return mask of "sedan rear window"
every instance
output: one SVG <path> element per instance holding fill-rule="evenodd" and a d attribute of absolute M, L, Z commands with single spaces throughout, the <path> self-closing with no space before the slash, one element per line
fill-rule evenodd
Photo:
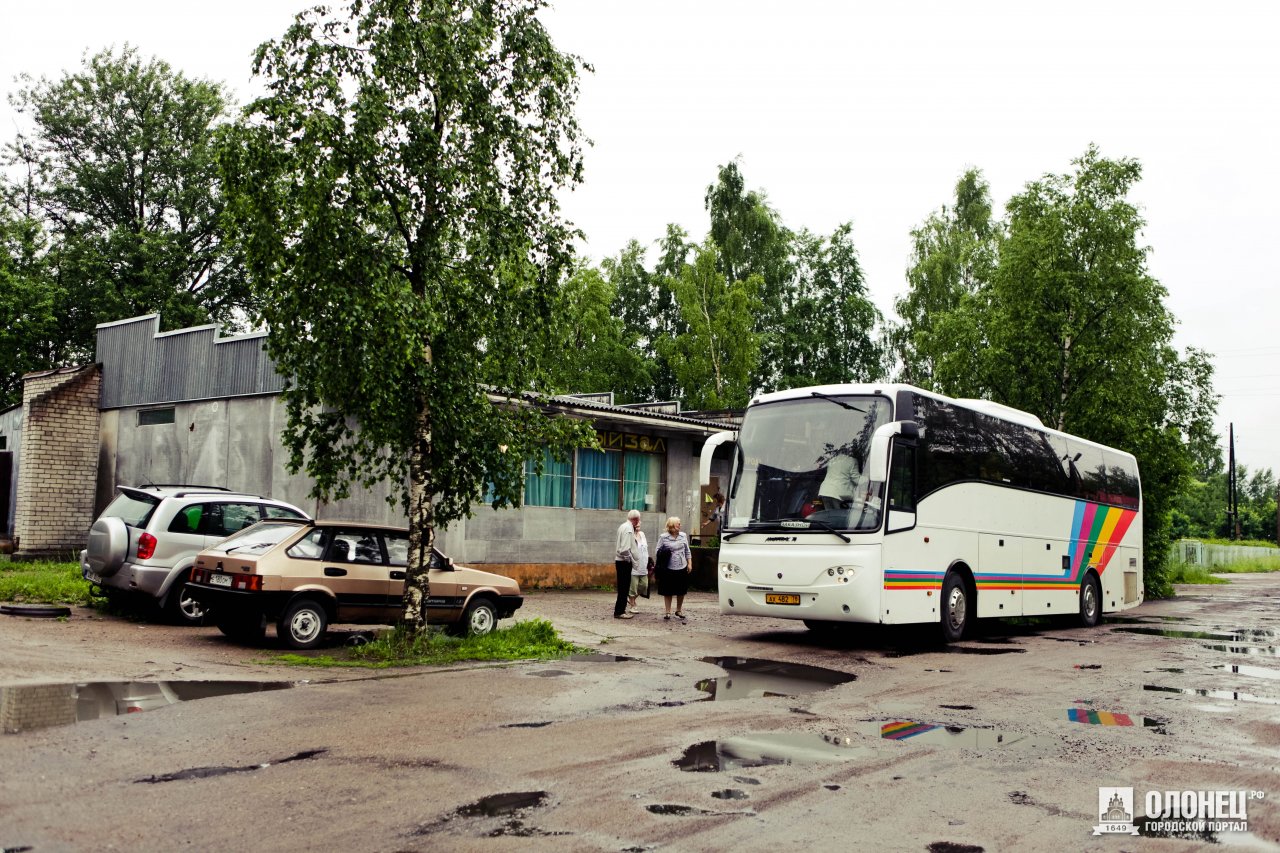
<path fill-rule="evenodd" d="M 235 551 L 250 551 L 261 553 L 278 544 L 299 529 L 299 525 L 295 523 L 279 523 L 263 522 L 232 536 L 218 547 L 228 553 Z"/>
<path fill-rule="evenodd" d="M 159 500 L 152 500 L 122 492 L 114 499 L 102 513 L 101 517 L 116 517 L 121 519 L 128 525 L 136 527 L 144 527 L 155 509 L 159 505 Z"/>

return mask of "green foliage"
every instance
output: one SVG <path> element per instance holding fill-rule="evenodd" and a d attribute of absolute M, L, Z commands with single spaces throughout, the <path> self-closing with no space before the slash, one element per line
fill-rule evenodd
<path fill-rule="evenodd" d="M 1239 559 L 1224 565 L 1214 564 L 1210 569 L 1216 573 L 1266 573 L 1280 571 L 1280 553 L 1275 556 L 1254 557 Z M 1244 543 L 1227 543 L 1231 544 L 1246 544 Z"/>
<path fill-rule="evenodd" d="M 1275 476 L 1269 468 L 1257 471 L 1250 475 L 1245 465 L 1237 465 L 1237 496 L 1239 532 L 1243 541 L 1232 541 L 1228 520 L 1228 479 L 1226 471 L 1220 470 L 1190 481 L 1177 497 L 1171 512 L 1171 531 L 1174 538 L 1188 538 L 1219 542 L 1223 544 L 1257 544 L 1276 547 L 1277 501 L 1277 485 Z"/>
<path fill-rule="evenodd" d="M 746 281 L 727 281 L 719 270 L 718 253 L 714 245 L 709 242 L 696 249 L 693 263 L 685 265 L 679 277 L 669 281 L 686 331 L 675 338 L 659 340 L 658 350 L 672 367 L 677 383 L 683 390 L 683 398 L 691 407 L 713 409 L 745 407 L 751 392 L 751 377 L 760 357 L 759 339 L 752 329 L 754 315 L 759 304 L 757 294 L 761 285 L 761 277 L 755 273 Z"/>
<path fill-rule="evenodd" d="M 616 402 L 633 402 L 644 398 L 651 384 L 649 367 L 639 347 L 636 333 L 628 328 L 624 320 L 613 313 L 617 288 L 596 269 L 578 268 L 569 276 L 559 294 L 560 306 L 556 312 L 560 327 L 554 336 L 572 357 L 553 359 L 551 385 L 567 393 L 614 390 Z"/>
<path fill-rule="evenodd" d="M 907 272 L 908 293 L 894 301 L 901 323 L 889 330 L 889 341 L 899 360 L 902 381 L 937 391 L 938 364 L 950 358 L 969 327 L 960 316 L 951 316 L 991 278 L 997 249 L 998 225 L 992 222 L 989 186 L 978 169 L 970 169 L 956 182 L 954 207 L 943 207 L 912 233 L 912 260 Z"/>
<path fill-rule="evenodd" d="M 1144 577 L 1148 596 L 1169 593 L 1165 572 L 1173 504 L 1198 459 L 1209 455 L 1216 398 L 1211 389 L 1212 369 L 1206 354 L 1191 349 L 1183 358 L 1171 347 L 1174 321 L 1164 304 L 1166 290 L 1146 270 L 1147 249 L 1137 243 L 1144 221 L 1127 197 L 1142 171 L 1132 159 L 1108 160 L 1092 146 L 1075 162 L 1074 174 L 1047 175 L 1010 199 L 994 266 L 986 269 L 979 249 L 967 254 L 943 248 L 921 252 L 913 294 L 900 302 L 930 313 L 928 333 L 908 338 L 910 345 L 925 345 L 936 387 L 955 396 L 982 396 L 1033 413 L 1049 426 L 1134 453 L 1141 468 L 1144 502 Z M 966 226 L 958 215 L 930 233 L 967 232 L 980 243 L 983 203 L 978 200 Z M 925 263 L 941 252 L 953 271 L 926 275 Z M 966 257 L 974 273 L 969 280 L 960 273 Z M 957 197 L 982 198 L 966 189 Z"/>
<path fill-rule="evenodd" d="M 90 603 L 90 585 L 82 578 L 78 563 L 46 562 L 1 562 L 0 567 L 0 600 L 13 602 L 86 605 Z"/>
<path fill-rule="evenodd" d="M 464 661 L 508 661 L 556 659 L 587 651 L 561 638 L 551 623 L 543 618 L 518 622 L 481 637 L 454 637 L 437 630 L 414 631 L 401 626 L 381 634 L 370 643 L 345 650 L 338 656 L 330 655 L 310 656 L 294 654 L 281 655 L 274 658 L 277 662 L 301 666 L 384 668 L 402 666 L 423 666 L 442 665 Z"/>
<path fill-rule="evenodd" d="M 22 333 L 34 361 L 58 365 L 93 357 L 96 323 L 158 311 L 168 329 L 215 320 L 232 327 L 250 300 L 239 254 L 223 237 L 219 223 L 222 208 L 215 161 L 215 127 L 227 116 L 227 96 L 219 84 L 188 79 L 161 60 L 142 61 L 128 45 L 118 53 L 108 50 L 85 59 L 84 67 L 57 80 L 21 78 L 25 84 L 10 100 L 32 127 L 8 146 L 4 162 L 23 174 L 23 182 L 5 188 L 7 206 L 21 219 L 21 253 L 7 252 L 10 264 L 16 256 L 34 316 Z M 5 361 L 8 387 L 16 370 Z M 0 281 L 0 300 L 7 300 L 3 292 L 14 284 Z M 38 237 L 42 229 L 49 235 L 46 247 Z"/>
<path fill-rule="evenodd" d="M 573 113 L 580 60 L 557 51 L 537 16 L 539 0 L 357 0 L 338 14 L 322 6 L 304 11 L 282 38 L 259 47 L 255 64 L 270 93 L 247 107 L 245 121 L 231 133 L 222 162 L 229 186 L 229 212 L 245 244 L 249 266 L 269 329 L 268 350 L 291 385 L 286 391 L 288 464 L 313 476 L 316 497 L 343 497 L 354 482 L 388 481 L 409 510 L 411 543 L 406 618 L 425 625 L 426 559 L 435 527 L 463 517 L 491 482 L 497 507 L 520 503 L 524 459 L 540 457 L 544 447 L 563 454 L 594 439 L 588 424 L 550 417 L 520 404 L 528 392 L 549 388 L 563 347 L 553 336 L 561 277 L 568 269 L 573 231 L 559 214 L 558 189 L 581 180 L 581 136 Z"/>
<path fill-rule="evenodd" d="M 18 218 L 0 204 L 0 319 L 0 366 L 0 410 L 22 401 L 22 378 L 24 374 L 60 366 L 63 351 L 58 339 L 58 311 L 62 301 L 58 287 L 50 274 L 44 255 L 45 239 L 38 222 L 31 218 Z"/>

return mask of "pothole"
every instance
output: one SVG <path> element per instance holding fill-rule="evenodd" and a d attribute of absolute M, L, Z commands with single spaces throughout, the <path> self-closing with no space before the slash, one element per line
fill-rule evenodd
<path fill-rule="evenodd" d="M 707 657 L 700 660 L 719 666 L 727 672 L 725 676 L 700 680 L 696 688 L 711 695 L 709 701 L 725 701 L 763 697 L 790 697 L 822 691 L 841 684 L 856 680 L 856 675 L 818 667 L 759 659 L 730 657 Z"/>

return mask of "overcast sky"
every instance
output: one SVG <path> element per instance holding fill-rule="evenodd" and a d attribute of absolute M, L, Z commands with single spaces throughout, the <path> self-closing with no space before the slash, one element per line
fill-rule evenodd
<path fill-rule="evenodd" d="M 1046 172 L 1064 173 L 1092 141 L 1106 157 L 1136 157 L 1145 173 L 1133 196 L 1146 216 L 1151 271 L 1169 291 L 1169 307 L 1180 321 L 1177 344 L 1208 349 L 1216 358 L 1220 434 L 1234 421 L 1240 462 L 1280 472 L 1280 282 L 1270 257 L 1280 228 L 1280 4 L 1264 2 L 943 2 L 883 3 L 558 0 L 545 17 L 559 46 L 590 61 L 596 71 L 584 79 L 578 119 L 595 144 L 587 153 L 586 182 L 566 201 L 568 215 L 588 236 L 584 251 L 595 260 L 614 254 L 630 239 L 656 241 L 673 221 L 700 240 L 709 228 L 702 197 L 720 165 L 738 157 L 749 187 L 763 190 L 788 227 L 826 233 L 849 220 L 872 295 L 886 316 L 904 289 L 910 230 L 950 199 L 956 179 L 971 165 L 984 171 L 999 215 L 1009 197 Z M 82 53 L 129 42 L 186 74 L 225 82 L 243 101 L 251 91 L 250 54 L 258 42 L 280 35 L 304 3 L 293 0 L 227 0 L 214 4 L 129 0 L 112 2 L 0 0 L 0 84 L 8 93 L 18 72 L 50 77 L 79 66 Z M 7 104 L 0 105 L 0 136 L 11 139 L 17 127 Z"/>

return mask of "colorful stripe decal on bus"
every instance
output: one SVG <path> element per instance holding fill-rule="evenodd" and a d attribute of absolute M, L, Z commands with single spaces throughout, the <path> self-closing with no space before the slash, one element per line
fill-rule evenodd
<path fill-rule="evenodd" d="M 884 575 L 884 588 L 897 590 L 912 589 L 936 590 L 940 588 L 946 573 L 940 572 L 885 570 Z"/>
<path fill-rule="evenodd" d="M 1026 575 L 1017 573 L 975 572 L 975 583 L 979 590 L 1077 589 L 1088 566 L 1095 567 L 1099 575 L 1103 573 L 1137 515 L 1135 510 L 1081 501 L 1076 501 L 1071 529 L 1068 533 L 1068 567 L 1056 575 Z M 885 570 L 883 584 L 885 589 L 902 590 L 935 590 L 940 588 L 946 572 Z"/>

